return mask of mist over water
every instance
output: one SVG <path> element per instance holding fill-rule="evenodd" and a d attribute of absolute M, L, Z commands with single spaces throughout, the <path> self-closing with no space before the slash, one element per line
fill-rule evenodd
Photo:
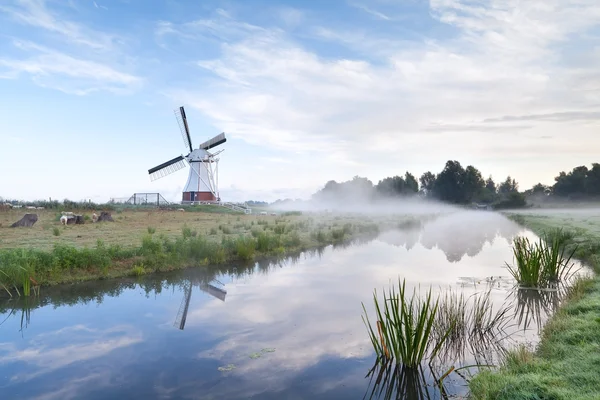
<path fill-rule="evenodd" d="M 336 196 L 335 198 L 322 200 L 296 201 L 277 203 L 270 206 L 272 209 L 280 211 L 324 212 L 337 213 L 346 213 L 383 216 L 388 215 L 413 215 L 417 216 L 453 212 L 465 209 L 433 200 L 420 198 L 416 196 L 403 198 L 393 199 L 380 198 L 372 199 L 362 196 L 350 196 L 342 197 Z"/>

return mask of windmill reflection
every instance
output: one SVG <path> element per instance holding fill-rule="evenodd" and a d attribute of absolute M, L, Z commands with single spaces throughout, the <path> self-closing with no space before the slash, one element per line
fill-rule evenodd
<path fill-rule="evenodd" d="M 193 286 L 198 286 L 200 290 L 211 295 L 216 298 L 224 302 L 228 291 L 214 285 L 217 284 L 224 285 L 216 279 L 207 282 L 199 278 L 191 279 L 185 284 L 184 295 L 175 320 L 174 325 L 183 331 L 185 325 L 191 297 Z"/>

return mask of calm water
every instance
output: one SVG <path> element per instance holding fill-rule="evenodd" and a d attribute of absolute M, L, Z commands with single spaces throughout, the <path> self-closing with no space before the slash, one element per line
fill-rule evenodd
<path fill-rule="evenodd" d="M 136 279 L 105 281 L 42 290 L 41 298 L 27 303 L 0 300 L 0 391 L 2 399 L 231 399 L 361 399 L 374 388 L 366 376 L 375 358 L 361 316 L 363 301 L 370 312 L 373 288 L 381 289 L 403 277 L 411 285 L 451 287 L 469 294 L 485 289 L 487 279 L 493 276 L 492 297 L 495 307 L 516 302 L 504 263 L 512 260 L 510 242 L 516 234 L 532 235 L 499 215 L 485 212 L 473 212 L 440 217 L 422 227 L 385 232 L 375 239 L 346 246 L 330 247 L 279 260 L 262 262 L 250 267 L 234 266 L 210 270 L 198 268 Z M 513 321 L 511 341 L 536 341 L 537 319 L 524 316 Z M 466 393 L 465 381 L 456 373 L 447 379 L 449 394 L 460 395 Z M 426 385 L 431 383 L 430 372 L 424 371 L 424 385 L 434 398 L 440 395 Z M 450 366 L 478 359 L 468 353 L 463 360 L 449 360 Z M 186 315 L 186 294 L 190 286 L 191 292 Z M 520 313 L 517 307 L 510 314 Z"/>

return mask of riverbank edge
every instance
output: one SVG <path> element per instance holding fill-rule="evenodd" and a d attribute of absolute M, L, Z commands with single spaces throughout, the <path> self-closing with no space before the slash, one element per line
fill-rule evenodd
<path fill-rule="evenodd" d="M 297 255 L 303 252 L 316 250 L 330 246 L 338 246 L 348 244 L 358 240 L 371 240 L 381 232 L 381 226 L 375 231 L 345 233 L 342 238 L 335 238 L 330 235 L 324 237 L 317 241 L 310 239 L 303 241 L 296 245 L 282 246 L 270 251 L 260 252 L 254 249 L 252 257 L 246 260 L 235 253 L 228 253 L 224 244 L 217 244 L 217 251 L 223 250 L 225 256 L 218 262 L 212 262 L 207 258 L 194 259 L 194 258 L 179 259 L 171 263 L 159 263 L 149 266 L 143 262 L 153 255 L 143 255 L 143 247 L 123 249 L 135 255 L 125 258 L 118 258 L 112 259 L 110 265 L 106 268 L 95 267 L 70 269 L 61 271 L 57 274 L 46 271 L 36 271 L 37 275 L 34 279 L 40 289 L 59 285 L 72 284 L 100 280 L 116 279 L 126 277 L 144 276 L 158 273 L 202 267 L 221 266 L 228 264 L 253 263 L 264 261 L 275 257 L 279 258 Z M 11 297 L 0 284 L 0 298 L 7 298 Z M 80 249 L 72 248 L 76 251 L 88 250 L 94 252 L 96 248 Z M 48 251 L 37 251 L 41 253 L 51 254 L 53 250 Z M 12 296 L 22 297 L 15 293 L 12 289 Z M 33 291 L 30 296 L 34 296 Z"/>
<path fill-rule="evenodd" d="M 600 235 L 584 229 L 576 229 L 574 238 L 569 245 L 579 245 L 576 255 L 577 259 L 594 269 L 595 276 L 583 279 L 577 283 L 557 312 L 550 319 L 544 327 L 537 349 L 533 352 L 521 349 L 512 353 L 507 357 L 505 365 L 494 371 L 482 371 L 469 383 L 470 393 L 469 398 L 477 400 L 508 400 L 551 399 L 588 400 L 600 398 L 600 308 Z M 506 213 L 507 217 L 539 235 L 550 229 L 561 228 L 560 223 L 549 218 L 529 215 L 521 215 Z"/>

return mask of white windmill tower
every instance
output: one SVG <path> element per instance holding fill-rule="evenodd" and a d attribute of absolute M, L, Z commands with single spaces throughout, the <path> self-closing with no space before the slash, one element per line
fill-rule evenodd
<path fill-rule="evenodd" d="M 182 199 L 182 203 L 199 202 L 220 202 L 220 198 L 218 188 L 218 164 L 219 158 L 215 157 L 224 150 L 221 150 L 211 154 L 208 150 L 226 142 L 225 134 L 222 133 L 203 143 L 197 149 L 193 149 L 186 116 L 183 106 L 175 110 L 176 117 L 180 127 L 185 146 L 189 148 L 190 153 L 185 156 L 181 155 L 169 161 L 148 170 L 151 180 L 153 181 L 177 171 L 185 167 L 187 162 L 190 168 L 188 179 L 183 192 Z"/>

